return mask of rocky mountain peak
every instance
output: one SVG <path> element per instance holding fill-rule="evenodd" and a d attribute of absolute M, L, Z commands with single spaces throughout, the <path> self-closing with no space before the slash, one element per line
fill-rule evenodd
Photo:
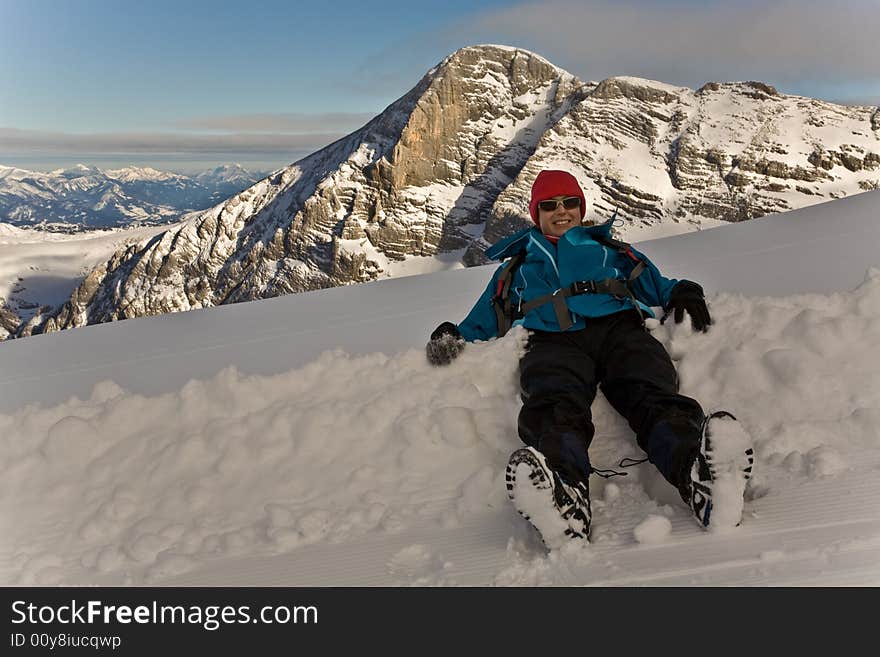
<path fill-rule="evenodd" d="M 108 178 L 115 179 L 124 182 L 147 181 L 166 181 L 181 177 L 173 173 L 161 171 L 151 167 L 137 167 L 133 166 L 119 169 L 108 170 L 104 172 Z"/>
<path fill-rule="evenodd" d="M 635 77 L 613 77 L 601 81 L 592 92 L 592 97 L 607 100 L 619 98 L 628 98 L 646 102 L 666 104 L 674 102 L 679 99 L 681 92 L 691 92 L 686 88 L 677 88 L 664 83 Z"/>
<path fill-rule="evenodd" d="M 216 182 L 223 181 L 230 182 L 251 179 L 253 174 L 237 163 L 230 164 L 224 164 L 214 168 L 201 172 L 195 176 L 195 180 Z"/>
<path fill-rule="evenodd" d="M 773 86 L 759 81 L 747 81 L 743 82 L 707 82 L 696 91 L 696 95 L 701 96 L 710 94 L 714 92 L 731 93 L 736 93 L 757 100 L 764 100 L 772 98 L 781 98 L 782 94 Z"/>
<path fill-rule="evenodd" d="M 420 186 L 429 181 L 444 181 L 467 184 L 481 167 L 470 139 L 471 133 L 466 128 L 469 124 L 522 121 L 531 113 L 536 92 L 554 83 L 563 89 L 554 89 L 553 101 L 558 104 L 575 85 L 574 77 L 529 51 L 499 46 L 485 45 L 464 48 L 455 52 L 429 73 L 430 82 L 416 104 L 389 159 L 392 170 L 391 181 L 394 187 Z"/>
<path fill-rule="evenodd" d="M 526 208 L 532 180 L 542 168 L 566 168 L 577 176 L 585 190 L 592 220 L 603 220 L 618 210 L 623 239 L 660 224 L 740 221 L 880 186 L 880 136 L 875 109 L 847 107 L 784 94 L 761 82 L 708 83 L 697 91 L 636 77 L 618 77 L 587 84 L 532 52 L 506 46 L 482 45 L 457 50 L 429 71 L 412 89 L 360 129 L 144 243 L 123 249 L 88 276 L 59 312 L 33 320 L 22 333 L 249 300 L 399 275 L 412 258 L 440 269 L 436 256 L 470 265 L 483 262 L 487 245 L 530 223 Z"/>
<path fill-rule="evenodd" d="M 97 167 L 79 163 L 71 167 L 60 171 L 60 174 L 70 178 L 102 175 L 103 172 Z"/>

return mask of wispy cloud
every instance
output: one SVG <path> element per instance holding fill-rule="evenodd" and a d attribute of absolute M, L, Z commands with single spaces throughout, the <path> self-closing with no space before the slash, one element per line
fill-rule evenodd
<path fill-rule="evenodd" d="M 837 102 L 841 104 L 856 106 L 867 106 L 880 107 L 880 94 L 873 96 L 857 96 L 840 99 L 830 99 L 834 102 Z"/>
<path fill-rule="evenodd" d="M 197 117 L 169 124 L 169 132 L 78 133 L 34 130 L 0 127 L 0 152 L 69 154 L 181 154 L 200 155 L 236 153 L 282 154 L 312 152 L 334 141 L 367 123 L 375 115 L 368 113 L 297 113 L 276 114 L 268 113 Z"/>
<path fill-rule="evenodd" d="M 7 128 L 0 128 L 0 151 L 27 153 L 113 153 L 117 154 L 156 153 L 187 153 L 202 154 L 235 152 L 240 153 L 284 153 L 316 150 L 338 139 L 343 133 L 330 133 L 292 134 L 275 132 L 215 134 L 211 135 L 168 133 L 103 133 L 81 134 Z"/>
<path fill-rule="evenodd" d="M 877 68 L 874 42 L 880 31 L 880 0 L 840 0 L 830 3 L 820 0 L 534 0 L 505 6 L 476 10 L 466 17 L 423 32 L 400 32 L 397 37 L 372 53 L 366 53 L 351 77 L 343 82 L 348 93 L 370 96 L 385 94 L 401 95 L 414 86 L 427 69 L 461 46 L 485 43 L 498 43 L 530 49 L 587 81 L 618 75 L 634 75 L 697 88 L 707 81 L 760 80 L 779 86 L 782 91 L 850 103 L 880 96 L 880 73 Z"/>
<path fill-rule="evenodd" d="M 374 117 L 373 113 L 340 113 L 315 114 L 295 113 L 272 114 L 268 113 L 201 117 L 175 123 L 172 127 L 184 130 L 211 131 L 238 133 L 261 133 L 270 132 L 299 134 L 306 133 L 348 132 L 357 129 Z"/>
<path fill-rule="evenodd" d="M 759 79 L 777 83 L 802 83 L 835 80 L 858 80 L 879 85 L 875 43 L 880 30 L 880 0 L 843 0 L 832 3 L 816 0 L 751 0 L 719 2 L 620 0 L 549 0 L 484 11 L 457 27 L 459 37 L 484 39 L 486 35 L 535 50 L 582 77 L 599 79 L 613 75 L 635 75 L 693 87 L 709 80 Z"/>

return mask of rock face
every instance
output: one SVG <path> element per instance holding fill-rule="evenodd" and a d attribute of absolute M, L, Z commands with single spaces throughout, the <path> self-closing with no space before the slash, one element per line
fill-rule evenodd
<path fill-rule="evenodd" d="M 6 299 L 0 298 L 0 340 L 4 339 L 15 333 L 20 323 L 20 321 L 16 314 L 4 307 Z"/>
<path fill-rule="evenodd" d="M 215 207 L 196 214 L 148 242 L 116 253 L 109 261 L 89 274 L 67 303 L 54 314 L 37 317 L 18 331 L 22 334 L 255 299 L 395 276 L 404 260 L 441 254 L 469 265 L 485 262 L 483 252 L 490 243 L 528 224 L 527 204 L 531 183 L 542 168 L 564 168 L 575 174 L 583 185 L 593 218 L 605 219 L 618 209 L 624 239 L 631 228 L 705 219 L 740 221 L 874 188 L 880 178 L 880 135 L 875 108 L 845 107 L 803 97 L 787 96 L 761 82 L 709 83 L 696 90 L 625 76 L 587 84 L 528 51 L 496 46 L 478 46 L 459 50 L 426 74 L 413 89 L 361 129 L 260 182 Z"/>

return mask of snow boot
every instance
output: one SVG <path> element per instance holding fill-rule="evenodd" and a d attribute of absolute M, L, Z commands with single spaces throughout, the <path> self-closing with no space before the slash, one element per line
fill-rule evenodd
<path fill-rule="evenodd" d="M 716 411 L 707 416 L 703 423 L 700 445 L 683 483 L 682 496 L 691 509 L 697 522 L 705 529 L 720 530 L 737 526 L 741 523 L 745 489 L 746 485 L 752 474 L 754 455 L 751 438 L 732 414 L 726 411 Z"/>
<path fill-rule="evenodd" d="M 589 540 L 591 517 L 589 490 L 587 482 L 571 484 L 564 481 L 548 464 L 544 456 L 531 446 L 515 451 L 511 456 L 506 469 L 506 486 L 508 495 L 518 512 L 538 530 L 545 545 L 550 549 L 558 548 L 573 539 Z"/>

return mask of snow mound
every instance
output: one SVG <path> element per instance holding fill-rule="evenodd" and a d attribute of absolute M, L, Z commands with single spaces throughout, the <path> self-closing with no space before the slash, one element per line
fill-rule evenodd
<path fill-rule="evenodd" d="M 639 543 L 644 544 L 662 543 L 670 534 L 672 530 L 672 525 L 669 519 L 661 515 L 652 514 L 636 526 L 633 532 L 635 540 Z"/>
<path fill-rule="evenodd" d="M 26 584 L 154 581 L 220 556 L 279 553 L 318 541 L 342 542 L 369 531 L 394 532 L 415 517 L 430 517 L 451 527 L 476 505 L 505 503 L 500 471 L 515 441 L 516 367 L 524 333 L 506 340 L 471 346 L 455 364 L 438 370 L 429 367 L 421 350 L 411 350 L 393 357 L 377 354 L 355 357 L 339 351 L 325 353 L 305 367 L 276 376 L 243 376 L 232 367 L 207 380 L 193 380 L 176 392 L 153 397 L 131 394 L 109 381 L 96 386 L 89 400 L 75 399 L 49 409 L 27 408 L 1 419 L 3 517 L 13 521 L 1 540 L 4 568 L 0 581 Z M 46 542 L 33 540 L 47 530 Z"/>
<path fill-rule="evenodd" d="M 545 553 L 533 531 L 515 513 L 504 495 L 503 470 L 509 453 L 520 445 L 515 431 L 518 400 L 517 365 L 526 334 L 518 329 L 504 339 L 470 345 L 450 367 L 430 368 L 420 348 L 393 355 L 326 352 L 305 366 L 272 376 L 246 376 L 232 368 L 159 396 L 134 395 L 110 381 L 96 385 L 89 399 L 72 399 L 52 407 L 27 406 L 0 417 L 0 582 L 7 584 L 136 584 L 160 582 L 232 557 L 291 554 L 309 545 L 361 544 L 365 537 L 401 535 L 417 526 L 448 530 L 474 522 L 490 522 L 510 540 L 506 556 L 482 575 L 482 584 L 577 584 L 577 569 L 590 564 L 596 549 L 675 541 L 684 524 L 694 529 L 688 510 L 649 464 L 612 483 L 593 482 L 593 545 Z M 687 325 L 654 324 L 653 331 L 677 361 L 684 393 L 700 400 L 706 409 L 724 408 L 736 414 L 755 442 L 757 463 L 748 491 L 743 532 L 764 502 L 811 482 L 833 482 L 874 467 L 880 442 L 880 353 L 864 346 L 880 343 L 880 270 L 873 269 L 859 289 L 846 293 L 769 298 L 722 294 L 710 298 L 715 324 L 707 334 L 693 334 Z M 456 569 L 436 546 L 409 540 L 387 561 L 388 583 L 456 584 Z M 597 432 L 590 456 L 598 468 L 640 453 L 629 429 L 601 397 L 593 407 Z"/>

